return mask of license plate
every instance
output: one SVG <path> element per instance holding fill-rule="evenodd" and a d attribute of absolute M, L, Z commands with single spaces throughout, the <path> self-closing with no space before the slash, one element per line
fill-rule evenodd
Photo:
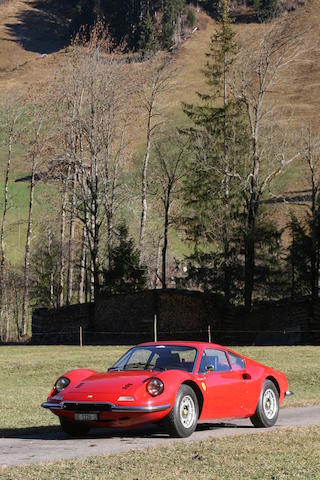
<path fill-rule="evenodd" d="M 74 416 L 74 420 L 76 421 L 87 422 L 94 421 L 98 421 L 98 414 L 94 413 L 75 413 Z"/>

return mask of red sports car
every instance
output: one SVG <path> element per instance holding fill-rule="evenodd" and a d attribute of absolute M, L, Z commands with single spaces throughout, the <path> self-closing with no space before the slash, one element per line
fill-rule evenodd
<path fill-rule="evenodd" d="M 86 434 L 93 427 L 116 427 L 127 428 L 150 423 L 163 423 L 170 435 L 177 437 L 186 437 L 192 434 L 196 428 L 198 422 L 208 422 L 212 420 L 249 417 L 255 427 L 271 427 L 276 423 L 280 404 L 286 396 L 291 395 L 286 377 L 283 373 L 249 359 L 225 347 L 211 343 L 172 341 L 167 342 L 144 343 L 132 348 L 119 359 L 107 372 L 99 373 L 93 370 L 81 369 L 70 371 L 58 379 L 43 407 L 49 409 L 58 416 L 63 430 L 70 435 Z"/>

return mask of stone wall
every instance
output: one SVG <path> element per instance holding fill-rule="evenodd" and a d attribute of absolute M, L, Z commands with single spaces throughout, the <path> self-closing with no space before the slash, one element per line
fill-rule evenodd
<path fill-rule="evenodd" d="M 80 325 L 84 331 L 84 344 L 131 344 L 144 341 L 151 341 L 154 337 L 154 316 L 157 315 L 157 323 L 158 339 L 208 340 L 208 326 L 210 325 L 213 342 L 229 344 L 281 344 L 320 343 L 320 301 L 312 306 L 309 298 L 294 302 L 287 301 L 264 303 L 256 306 L 249 315 L 243 308 L 229 307 L 225 306 L 222 299 L 216 295 L 180 290 L 154 290 L 135 294 L 106 296 L 98 298 L 95 304 L 76 305 L 55 310 L 39 309 L 33 313 L 33 343 L 56 344 L 78 344 Z"/>
<path fill-rule="evenodd" d="M 109 342 L 119 341 L 120 335 L 129 339 L 133 338 L 139 341 L 148 341 L 153 339 L 154 317 L 157 314 L 157 326 L 159 337 L 170 339 L 189 339 L 194 338 L 207 339 L 207 328 L 209 324 L 216 325 L 222 321 L 222 310 L 218 307 L 219 299 L 214 295 L 207 295 L 200 292 L 195 292 L 175 290 L 155 290 L 129 295 L 115 295 L 98 298 L 95 304 L 94 325 L 94 331 L 99 332 L 100 337 L 109 337 Z"/>
<path fill-rule="evenodd" d="M 84 331 L 88 331 L 92 330 L 94 312 L 94 308 L 93 304 L 82 304 L 80 305 L 74 305 L 60 308 L 59 310 L 51 309 L 38 309 L 33 312 L 32 319 L 32 344 L 79 344 L 80 325 Z"/>

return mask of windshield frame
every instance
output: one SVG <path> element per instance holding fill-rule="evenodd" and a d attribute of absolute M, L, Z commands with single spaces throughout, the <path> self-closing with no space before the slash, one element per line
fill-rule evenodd
<path fill-rule="evenodd" d="M 119 371 L 123 372 L 128 371 L 160 371 L 158 372 L 173 370 L 177 370 L 192 374 L 194 373 L 199 353 L 197 346 L 187 345 L 180 345 L 172 344 L 168 345 L 164 344 L 160 344 L 158 345 L 137 345 L 132 347 L 121 356 L 108 370 L 110 372 L 115 372 Z M 132 355 L 133 351 L 139 350 L 140 349 L 150 350 L 150 356 L 146 364 L 147 366 L 150 359 L 152 359 L 155 354 L 157 349 L 181 349 L 190 350 L 194 350 L 195 352 L 192 369 L 191 371 L 180 368 L 162 368 L 156 368 L 146 368 L 140 369 L 136 368 L 132 369 L 120 368 L 116 366 L 128 357 L 124 367 L 127 365 Z M 132 362 L 134 365 L 140 362 Z"/>

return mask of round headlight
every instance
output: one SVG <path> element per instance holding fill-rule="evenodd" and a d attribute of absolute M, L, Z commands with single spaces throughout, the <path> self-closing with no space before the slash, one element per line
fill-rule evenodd
<path fill-rule="evenodd" d="M 152 378 L 148 383 L 147 385 L 147 389 L 148 393 L 152 396 L 156 396 L 162 393 L 164 389 L 164 385 L 162 381 L 160 379 L 156 378 Z"/>
<path fill-rule="evenodd" d="M 57 392 L 61 392 L 64 389 L 70 384 L 70 380 L 69 379 L 65 377 L 62 377 L 58 379 L 55 385 L 55 388 Z"/>

